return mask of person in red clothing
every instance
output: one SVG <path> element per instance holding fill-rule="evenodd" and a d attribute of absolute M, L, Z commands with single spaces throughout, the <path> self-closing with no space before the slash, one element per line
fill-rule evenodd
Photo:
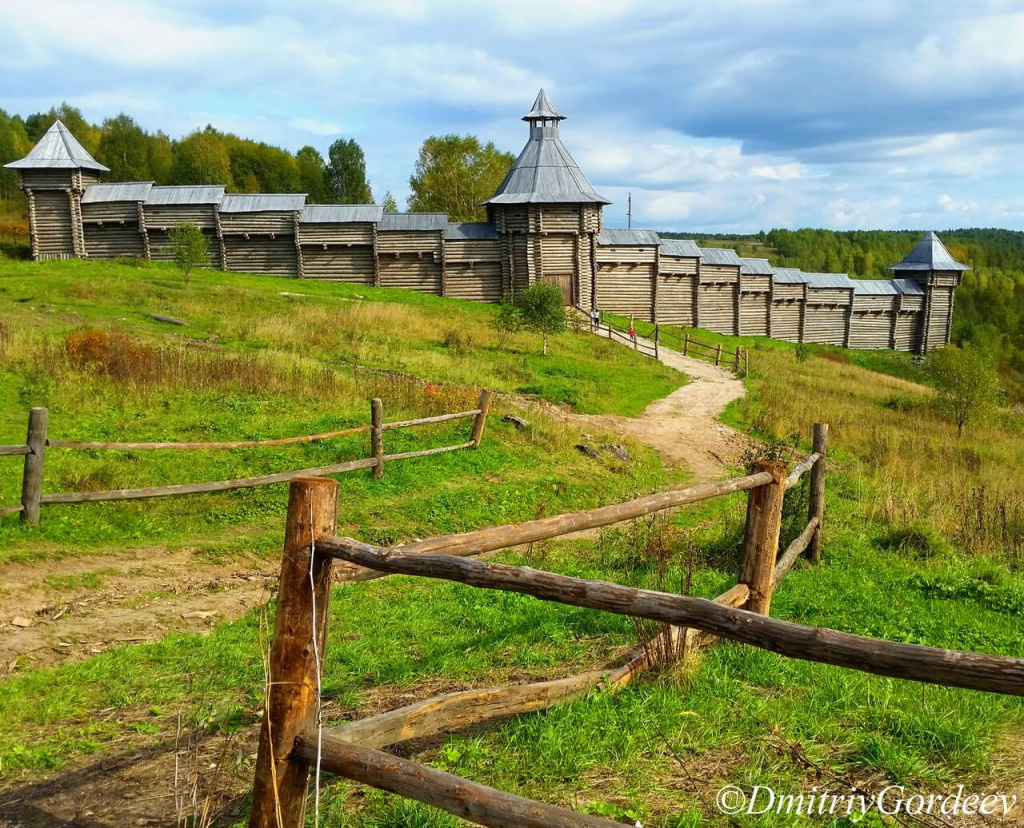
<path fill-rule="evenodd" d="M 634 327 L 634 320 L 632 315 L 630 318 L 630 327 L 629 325 L 628 335 L 631 341 L 634 343 L 636 342 L 636 335 Z"/>

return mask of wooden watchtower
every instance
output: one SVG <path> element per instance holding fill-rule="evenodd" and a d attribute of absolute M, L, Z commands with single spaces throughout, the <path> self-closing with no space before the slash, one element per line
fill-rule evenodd
<path fill-rule="evenodd" d="M 930 232 L 903 261 L 889 268 L 896 276 L 916 282 L 924 291 L 923 306 L 919 319 L 919 328 L 914 338 L 915 350 L 923 355 L 932 349 L 944 347 L 950 340 L 955 288 L 961 284 L 964 272 L 972 269 L 956 261 L 934 232 Z"/>
<path fill-rule="evenodd" d="M 108 168 L 93 159 L 60 120 L 56 120 L 25 158 L 4 165 L 19 172 L 20 186 L 27 196 L 30 229 L 31 251 L 34 259 L 61 259 L 87 256 L 82 223 L 82 194 L 90 184 L 99 183 L 101 172 L 109 172 Z"/>
<path fill-rule="evenodd" d="M 503 292 L 513 294 L 540 280 L 560 286 L 566 305 L 593 308 L 597 236 L 602 228 L 602 206 L 611 202 L 597 194 L 560 140 L 558 123 L 566 118 L 550 102 L 542 88 L 538 94 L 530 112 L 522 118 L 530 127 L 529 140 L 495 194 L 484 202 L 500 239 Z"/>

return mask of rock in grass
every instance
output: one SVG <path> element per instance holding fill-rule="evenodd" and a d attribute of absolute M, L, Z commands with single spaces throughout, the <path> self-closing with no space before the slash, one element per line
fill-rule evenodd
<path fill-rule="evenodd" d="M 587 457 L 594 459 L 600 459 L 600 452 L 593 447 L 582 444 L 578 444 L 574 447 Z"/>
<path fill-rule="evenodd" d="M 633 458 L 628 450 L 623 446 L 619 444 L 608 444 L 602 446 L 603 449 L 609 452 L 624 462 L 631 462 Z"/>
<path fill-rule="evenodd" d="M 188 323 L 184 320 L 173 317 L 160 314 L 150 313 L 149 316 L 155 320 L 166 323 L 178 326 L 184 326 Z"/>
<path fill-rule="evenodd" d="M 505 422 L 512 423 L 516 429 L 521 430 L 526 429 L 529 425 L 528 421 L 516 416 L 509 414 L 503 415 L 502 421 Z"/>
<path fill-rule="evenodd" d="M 33 623 L 31 619 L 24 617 L 18 616 L 13 618 L 11 622 L 13 626 L 24 628 L 30 627 Z"/>

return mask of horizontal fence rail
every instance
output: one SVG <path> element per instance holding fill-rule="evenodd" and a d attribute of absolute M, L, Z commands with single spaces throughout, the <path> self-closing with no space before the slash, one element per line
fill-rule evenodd
<path fill-rule="evenodd" d="M 544 518 L 509 526 L 493 527 L 460 534 L 437 537 L 393 547 L 387 551 L 397 554 L 424 554 L 442 550 L 449 555 L 468 557 L 557 537 L 575 532 L 602 527 L 691 503 L 754 488 L 771 481 L 770 474 L 760 473 L 713 483 L 706 483 L 647 496 L 623 503 Z M 346 548 L 340 539 L 326 538 L 318 541 L 317 550 L 322 554 L 344 559 Z M 382 577 L 387 573 L 363 569 L 349 572 L 342 576 L 343 580 L 367 580 Z"/>
<path fill-rule="evenodd" d="M 490 407 L 491 391 L 483 390 L 476 409 L 388 423 L 383 422 L 383 407 L 379 398 L 371 401 L 371 423 L 324 433 L 272 439 L 222 442 L 121 442 L 47 439 L 48 411 L 34 408 L 30 414 L 28 438 L 25 445 L 0 447 L 0 455 L 21 455 L 25 457 L 21 504 L 0 508 L 0 516 L 19 513 L 29 523 L 38 523 L 40 507 L 44 505 L 90 503 L 213 493 L 283 483 L 294 478 L 344 473 L 372 468 L 376 477 L 381 477 L 385 463 L 400 461 L 477 447 L 481 441 Z M 80 450 L 225 450 L 261 447 L 275 447 L 328 440 L 363 433 L 371 434 L 371 456 L 313 468 L 285 471 L 236 479 L 87 492 L 42 493 L 45 449 Z M 453 445 L 389 454 L 384 453 L 383 432 L 473 418 L 470 440 Z"/>
<path fill-rule="evenodd" d="M 421 555 L 398 554 L 351 539 L 334 538 L 331 554 L 355 564 L 385 572 L 454 581 L 481 588 L 528 594 L 541 599 L 700 630 L 794 658 L 840 666 L 884 676 L 1024 697 L 1024 660 L 889 641 L 778 620 L 760 614 L 723 606 L 713 601 L 561 575 L 549 572 L 439 554 Z"/>
<path fill-rule="evenodd" d="M 47 439 L 47 447 L 73 449 L 134 450 L 202 450 L 233 449 L 259 447 L 272 447 L 321 441 L 370 431 L 371 425 L 363 425 L 342 430 L 318 434 L 266 440 L 223 442 L 116 442 L 63 440 Z"/>
<path fill-rule="evenodd" d="M 292 753 L 296 760 L 319 765 L 322 769 L 377 788 L 431 805 L 479 825 L 507 828 L 511 826 L 528 826 L 535 828 L 622 828 L 620 823 L 528 799 L 479 784 L 458 776 L 380 751 L 328 737 L 320 741 L 315 732 L 299 735 Z"/>

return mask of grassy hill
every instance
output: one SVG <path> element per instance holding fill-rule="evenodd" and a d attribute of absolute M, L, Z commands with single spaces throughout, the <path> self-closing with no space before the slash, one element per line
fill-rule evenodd
<path fill-rule="evenodd" d="M 365 422 L 367 397 L 380 394 L 391 411 L 416 413 L 463 404 L 480 384 L 573 405 L 581 411 L 633 414 L 680 383 L 679 377 L 621 347 L 569 332 L 546 362 L 529 338 L 497 350 L 487 322 L 494 309 L 410 294 L 224 273 L 205 273 L 186 291 L 169 268 L 72 262 L 0 266 L 0 318 L 4 319 L 1 442 L 21 439 L 27 405 L 47 402 L 55 435 L 86 438 L 193 439 L 287 435 Z M 902 682 L 789 659 L 722 642 L 687 672 L 654 675 L 616 695 L 601 693 L 549 712 L 403 748 L 407 754 L 490 785 L 648 826 L 775 825 L 776 817 L 727 821 L 713 806 L 714 793 L 723 784 L 764 785 L 789 793 L 902 784 L 911 792 L 1020 791 L 1024 702 L 1006 697 Z M 724 418 L 758 438 L 773 454 L 806 444 L 810 423 L 825 420 L 833 429 L 824 566 L 798 565 L 772 601 L 775 617 L 891 639 L 1024 657 L 1019 618 L 1024 608 L 1024 512 L 1017 477 L 1022 461 L 1021 418 L 1011 413 L 956 440 L 955 429 L 934 416 L 916 367 L 906 356 L 809 349 L 751 339 L 749 393 Z M 202 635 L 179 633 L 56 668 L 37 669 L 25 658 L 0 685 L 0 782 L 13 797 L 39 777 L 89 765 L 94 755 L 143 756 L 165 791 L 173 789 L 173 747 L 187 742 L 201 798 L 210 795 L 220 825 L 242 821 L 262 698 L 266 610 L 255 609 Z M 600 665 L 647 634 L 628 619 L 445 583 L 395 578 L 335 589 L 324 687 L 330 720 L 362 716 L 450 690 L 565 675 Z M 635 462 L 584 458 L 573 445 L 614 439 L 531 409 L 525 432 L 493 419 L 482 449 L 392 467 L 380 483 L 361 473 L 342 477 L 340 530 L 368 540 L 388 541 L 554 513 L 664 487 L 681 478 L 635 444 Z M 36 533 L 9 519 L 0 522 L 4 561 L 53 562 L 121 547 L 145 548 L 153 556 L 188 545 L 207 557 L 276 554 L 285 512 L 278 487 L 199 498 L 50 508 Z M 712 596 L 734 583 L 745 498 L 735 495 L 589 537 L 503 553 L 499 559 L 571 574 Z M 158 460 L 142 454 L 69 460 L 53 451 L 53 486 L 99 486 L 209 478 L 345 459 L 365 449 L 350 443 Z M 322 819 L 336 825 L 455 826 L 426 808 L 333 780 L 323 793 Z M 132 339 L 109 359 L 75 363 L 61 343 L 80 329 L 125 331 Z M 783 543 L 800 530 L 805 507 L 797 489 L 789 497 Z M 442 426 L 401 445 L 412 448 L 445 441 L 453 432 Z M 190 325 L 170 330 L 148 313 L 182 316 Z M 448 334 L 455 327 L 470 334 L 468 346 Z M 702 341 L 738 342 L 700 331 Z M 498 411 L 523 409 L 503 398 Z"/>

